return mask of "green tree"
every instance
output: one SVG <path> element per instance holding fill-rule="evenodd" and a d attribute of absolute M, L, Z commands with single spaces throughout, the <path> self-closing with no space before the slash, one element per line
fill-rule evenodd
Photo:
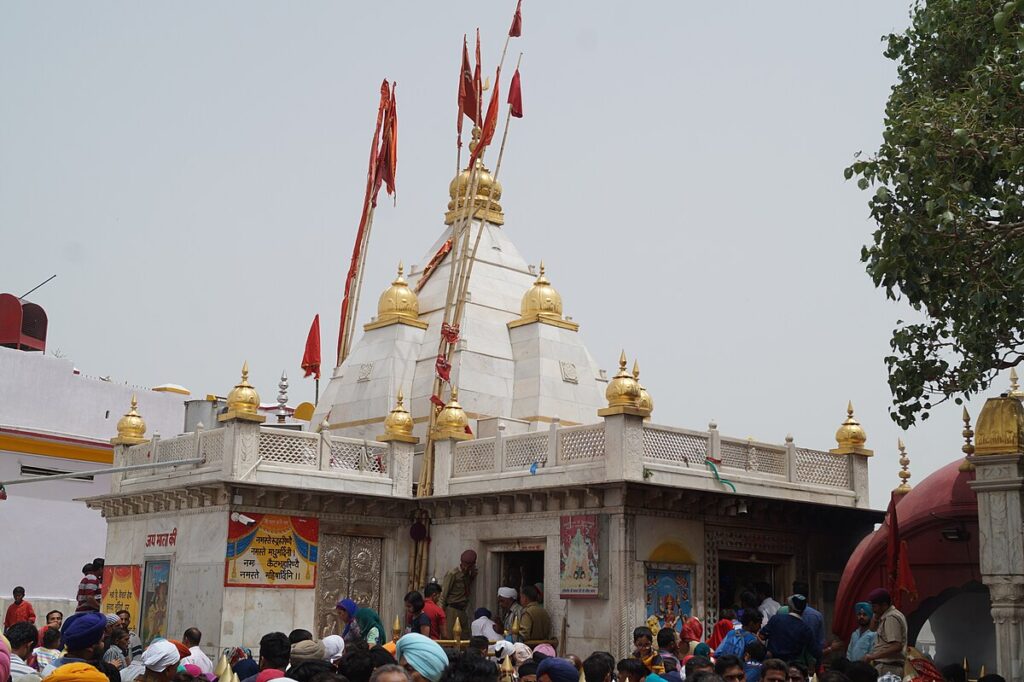
<path fill-rule="evenodd" d="M 911 25 L 905 32 L 884 37 L 886 56 L 898 64 L 898 79 L 887 102 L 882 146 L 870 158 L 860 158 L 844 171 L 847 180 L 856 176 L 859 188 L 870 191 L 869 210 L 877 225 L 872 243 L 862 249 L 862 261 L 875 284 L 892 299 L 905 299 L 918 314 L 913 322 L 899 321 L 890 341 L 892 354 L 885 358 L 893 400 L 890 415 L 904 429 L 927 416 L 932 407 L 951 398 L 958 402 L 988 388 L 997 372 L 1024 361 L 1024 57 L 1024 0 L 919 0 L 911 9 Z"/>

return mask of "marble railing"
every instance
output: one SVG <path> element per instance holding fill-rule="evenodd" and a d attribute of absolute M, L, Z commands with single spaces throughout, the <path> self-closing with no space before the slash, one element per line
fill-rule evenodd
<path fill-rule="evenodd" d="M 606 420 L 596 424 L 561 428 L 557 420 L 546 430 L 506 437 L 500 424 L 497 437 L 451 443 L 439 459 L 439 478 L 448 473 L 450 493 L 474 490 L 486 481 L 491 486 L 496 476 L 515 487 L 559 485 L 583 481 L 581 475 L 572 471 L 583 468 L 601 475 L 603 480 L 636 479 L 662 484 L 717 489 L 724 485 L 715 478 L 712 463 L 722 479 L 747 486 L 743 492 L 766 495 L 765 486 L 787 488 L 810 499 L 848 504 L 867 504 L 866 463 L 854 457 L 797 447 L 790 436 L 783 445 L 721 436 L 713 423 L 705 432 L 644 423 L 637 419 L 631 422 Z M 529 483 L 513 483 L 515 477 L 529 477 Z"/>
<path fill-rule="evenodd" d="M 557 418 L 548 430 L 503 437 L 504 425 L 498 425 L 499 436 L 460 442 L 456 444 L 453 461 L 452 478 L 517 471 L 525 473 L 536 473 L 540 468 L 590 464 L 604 458 L 604 424 L 597 424 L 560 428 Z"/>
<path fill-rule="evenodd" d="M 404 443 L 385 443 L 264 426 L 249 422 L 233 422 L 216 429 L 202 429 L 170 438 L 154 436 L 152 440 L 133 446 L 115 448 L 115 458 L 119 465 L 167 463 L 165 467 L 137 470 L 115 475 L 112 484 L 115 492 L 123 487 L 138 489 L 164 485 L 188 475 L 190 481 L 202 482 L 220 480 L 286 484 L 300 481 L 303 487 L 334 489 L 362 489 L 380 494 L 411 495 L 412 446 Z M 171 464 L 178 461 L 185 462 L 178 467 Z"/>

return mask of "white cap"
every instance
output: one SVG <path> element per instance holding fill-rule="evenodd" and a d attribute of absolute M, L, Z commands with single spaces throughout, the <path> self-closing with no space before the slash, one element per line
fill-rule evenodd
<path fill-rule="evenodd" d="M 498 596 L 504 598 L 515 599 L 518 597 L 518 593 L 515 588 L 507 587 L 500 587 L 498 590 Z"/>

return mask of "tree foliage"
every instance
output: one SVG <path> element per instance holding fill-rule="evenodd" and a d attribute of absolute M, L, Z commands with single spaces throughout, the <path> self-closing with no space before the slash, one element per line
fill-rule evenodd
<path fill-rule="evenodd" d="M 883 288 L 889 298 L 906 300 L 923 321 L 899 322 L 890 342 L 892 354 L 885 358 L 893 400 L 891 418 L 905 428 L 926 417 L 932 406 L 951 398 L 958 402 L 989 387 L 997 372 L 1024 361 L 1024 88 L 1024 0 L 919 0 L 911 10 L 911 25 L 905 32 L 886 36 L 885 55 L 898 64 L 898 79 L 887 102 L 882 146 L 871 158 L 858 158 L 845 172 L 847 180 L 856 176 L 859 188 L 870 192 L 869 211 L 877 225 L 872 243 L 862 249 L 862 259 L 876 287 Z"/>

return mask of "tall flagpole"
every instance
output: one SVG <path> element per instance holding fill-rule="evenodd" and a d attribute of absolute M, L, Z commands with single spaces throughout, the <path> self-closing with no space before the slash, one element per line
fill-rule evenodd
<path fill-rule="evenodd" d="M 487 216 L 491 208 L 507 142 L 511 117 L 511 107 L 509 107 L 498 157 L 493 178 L 484 210 L 484 217 L 477 232 L 472 250 L 468 257 L 468 264 L 461 284 L 456 306 L 455 319 L 460 321 L 464 310 L 468 286 L 472 273 Z M 521 65 L 522 53 L 520 53 L 517 63 L 516 70 Z M 506 48 L 509 43 L 506 39 Z"/>

